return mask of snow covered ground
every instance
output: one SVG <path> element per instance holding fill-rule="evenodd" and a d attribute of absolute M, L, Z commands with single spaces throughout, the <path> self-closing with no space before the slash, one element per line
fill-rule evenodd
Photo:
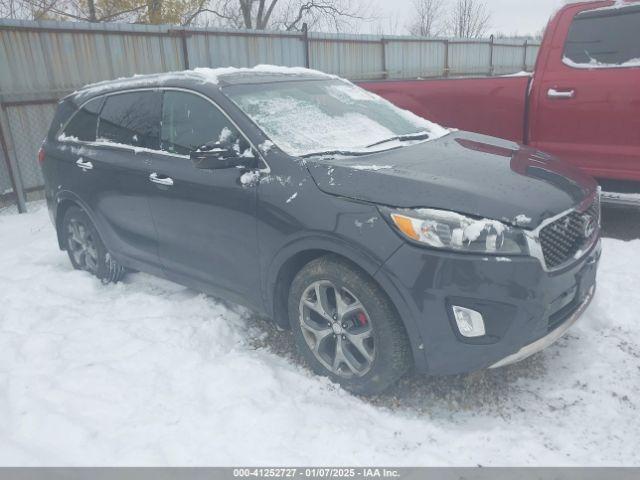
<path fill-rule="evenodd" d="M 358 399 L 310 373 L 291 356 L 289 338 L 242 309 L 145 274 L 130 274 L 121 285 L 104 286 L 86 273 L 73 271 L 64 252 L 59 252 L 44 205 L 37 202 L 26 216 L 5 212 L 0 215 L 0 465 L 269 465 L 273 464 L 424 465 L 640 465 L 640 241 L 605 240 L 597 296 L 584 318 L 559 343 L 519 365 L 473 375 L 434 379 L 415 376 L 405 379 L 394 391 L 374 400 Z"/>

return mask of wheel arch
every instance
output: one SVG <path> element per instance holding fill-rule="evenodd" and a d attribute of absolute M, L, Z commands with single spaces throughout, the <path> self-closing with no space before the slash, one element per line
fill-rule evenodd
<path fill-rule="evenodd" d="M 408 336 L 416 366 L 421 370 L 427 370 L 426 359 L 424 352 L 424 343 L 414 317 L 399 290 L 391 279 L 381 268 L 384 262 L 380 262 L 348 245 L 342 245 L 338 243 L 323 241 L 304 246 L 290 247 L 275 257 L 268 274 L 265 301 L 267 306 L 267 310 L 275 323 L 280 327 L 286 329 L 290 329 L 288 310 L 288 295 L 291 284 L 296 274 L 309 262 L 322 256 L 332 255 L 340 258 L 367 274 L 381 289 L 387 296 L 393 307 L 398 314 Z"/>
<path fill-rule="evenodd" d="M 55 226 L 59 248 L 66 251 L 66 247 L 64 243 L 64 237 L 62 229 L 63 225 L 64 217 L 69 208 L 74 207 L 81 208 L 89 217 L 97 230 L 98 227 L 93 214 L 86 204 L 74 193 L 67 191 L 62 191 L 57 197 L 57 204 L 55 210 Z M 98 229 L 98 233 L 102 236 L 101 232 Z"/>

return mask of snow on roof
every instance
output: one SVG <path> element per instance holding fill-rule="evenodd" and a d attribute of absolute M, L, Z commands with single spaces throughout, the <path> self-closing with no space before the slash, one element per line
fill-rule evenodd
<path fill-rule="evenodd" d="M 621 8 L 640 5 L 640 1 L 636 0 L 614 0 L 613 4 L 609 6 L 597 8 L 589 11 L 589 12 L 596 11 L 601 11 L 619 9 Z"/>
<path fill-rule="evenodd" d="M 609 0 L 613 2 L 612 6 L 603 7 L 593 10 L 599 10 L 616 9 L 640 3 L 640 0 Z M 563 5 L 569 5 L 583 3 L 599 3 L 608 0 L 565 0 Z"/>
<path fill-rule="evenodd" d="M 315 78 L 338 78 L 320 71 L 301 67 L 287 67 L 261 64 L 251 68 L 224 67 L 220 68 L 197 68 L 190 70 L 176 71 L 163 73 L 147 74 L 108 80 L 86 85 L 74 94 L 85 96 L 90 94 L 94 95 L 106 90 L 111 90 L 116 87 L 122 87 L 135 88 L 154 85 L 162 85 L 172 81 L 190 79 L 202 83 L 217 85 L 227 77 L 240 76 L 253 76 L 265 78 L 265 76 L 280 77 Z"/>

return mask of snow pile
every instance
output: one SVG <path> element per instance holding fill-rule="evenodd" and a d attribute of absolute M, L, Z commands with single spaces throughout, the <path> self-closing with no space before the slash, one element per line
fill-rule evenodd
<path fill-rule="evenodd" d="M 32 204 L 28 215 L 0 214 L 0 443 L 0 465 L 271 465 L 275 464 L 370 465 L 638 465 L 640 456 L 637 444 L 640 427 L 640 324 L 636 319 L 640 298 L 640 242 L 605 241 L 598 294 L 586 315 L 556 345 L 520 364 L 472 376 L 441 379 L 408 378 L 395 391 L 372 402 L 355 398 L 323 379 L 258 345 L 279 338 L 245 310 L 145 274 L 130 274 L 122 284 L 105 286 L 88 274 L 72 270 L 64 252 L 58 252 L 54 232 L 43 204 Z"/>

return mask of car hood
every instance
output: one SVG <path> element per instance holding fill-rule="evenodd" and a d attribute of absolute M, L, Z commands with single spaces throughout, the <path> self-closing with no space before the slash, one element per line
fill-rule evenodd
<path fill-rule="evenodd" d="M 598 188 L 596 182 L 570 165 L 544 153 L 501 139 L 465 132 L 454 132 L 446 137 L 401 148 L 359 157 L 317 157 L 307 160 L 308 169 L 319 188 L 329 194 L 400 208 L 431 208 L 448 210 L 473 216 L 500 220 L 507 223 L 533 229 L 544 220 L 579 205 L 592 197 Z"/>

